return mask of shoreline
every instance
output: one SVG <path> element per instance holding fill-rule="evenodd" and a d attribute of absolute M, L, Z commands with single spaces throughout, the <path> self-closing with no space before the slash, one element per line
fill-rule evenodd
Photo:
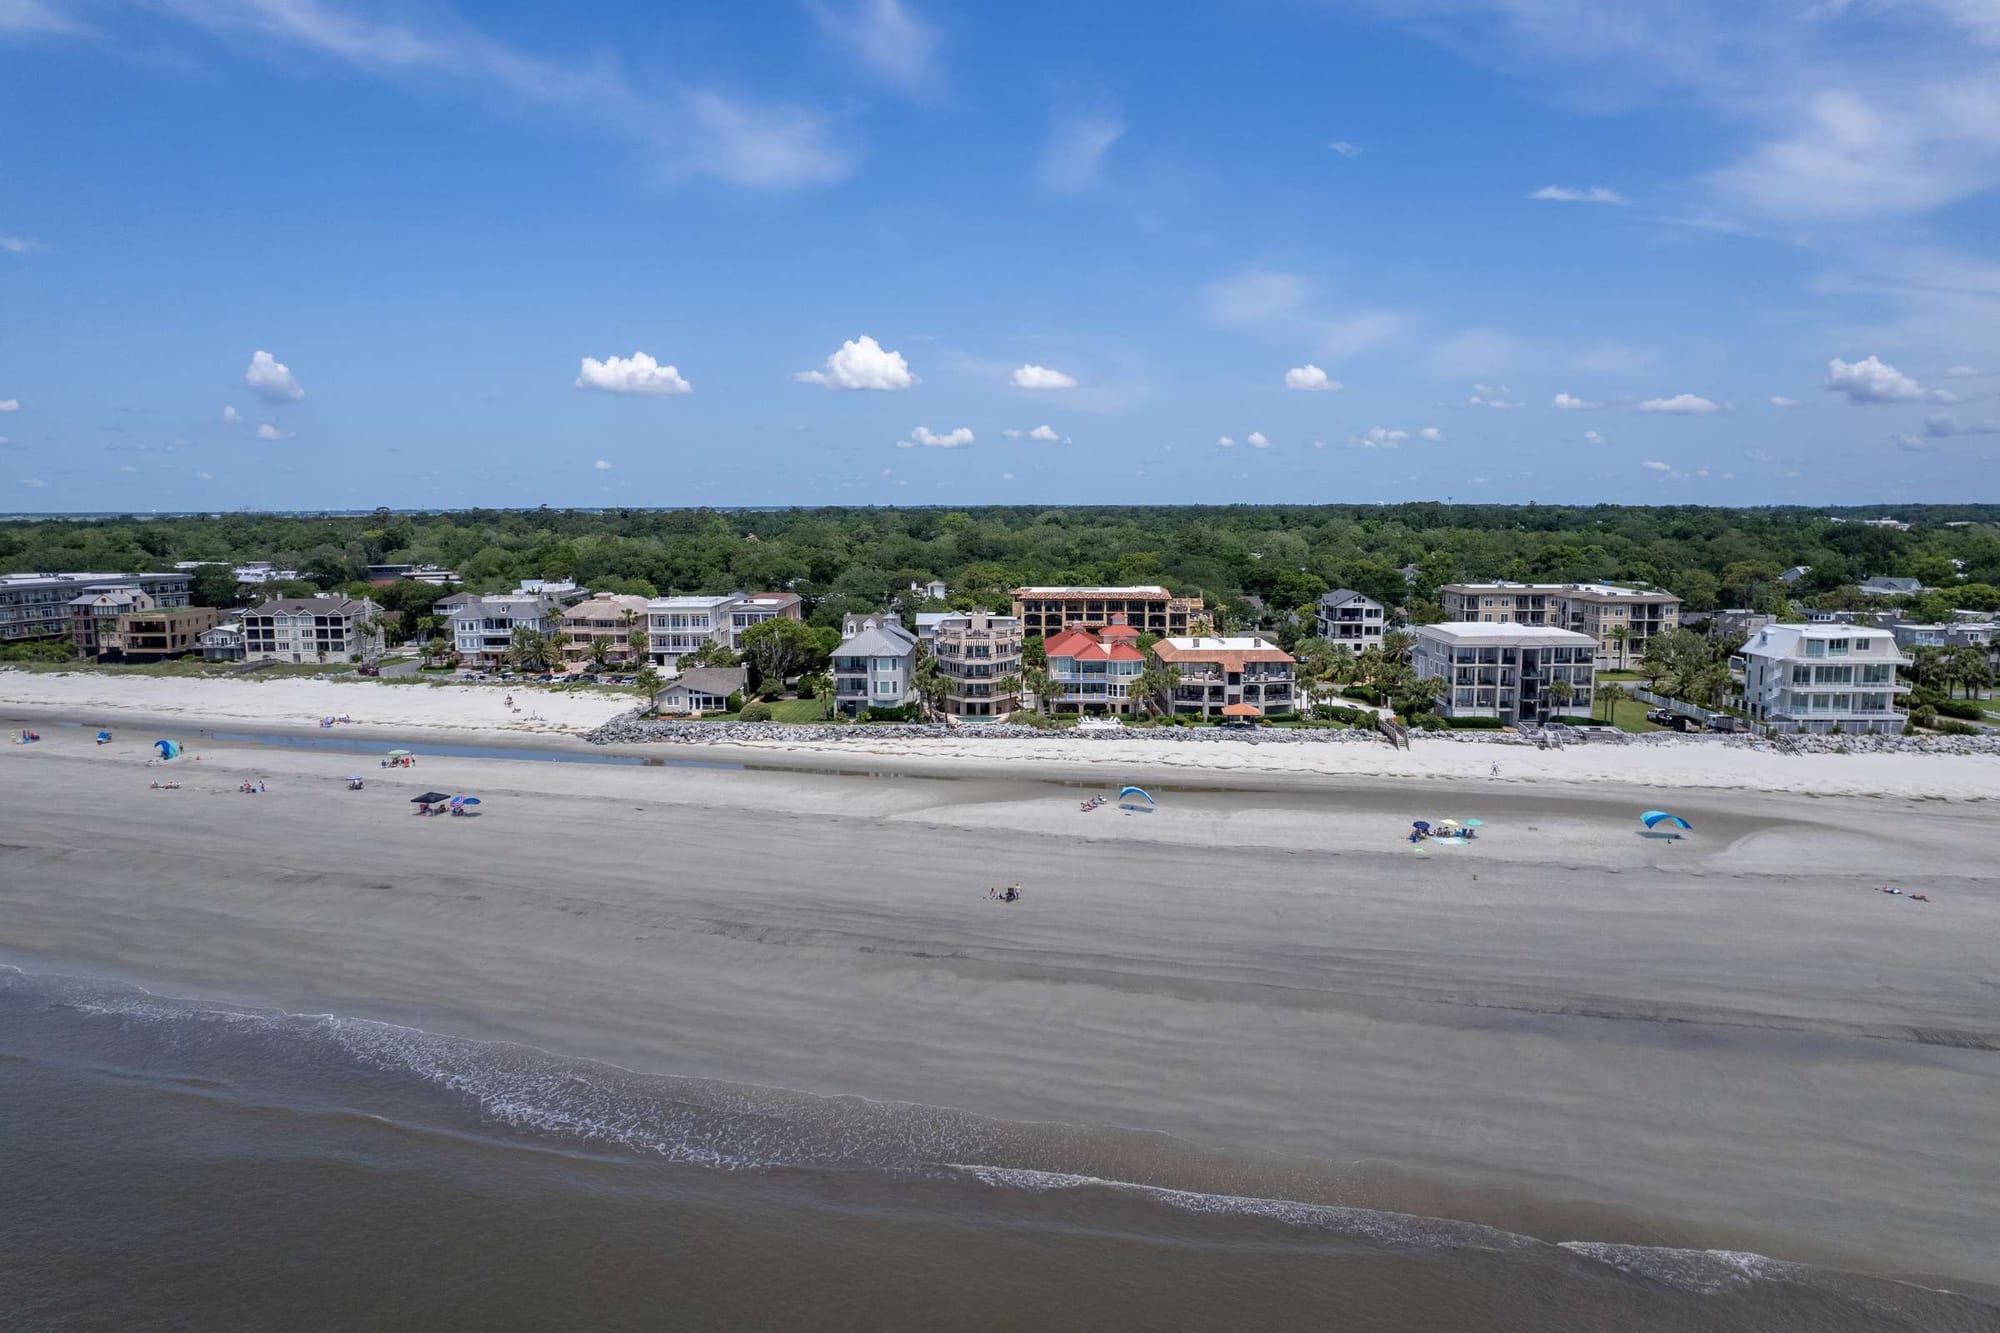
<path fill-rule="evenodd" d="M 1320 1162 L 1391 1161 L 1409 1178 L 1350 1203 L 1503 1224 L 1508 1195 L 1662 1221 L 1678 1243 L 1992 1280 L 1976 1217 L 2000 1186 L 2000 1109 L 1991 1104 L 2000 1017 L 1987 984 L 2000 917 L 1975 804 L 1689 790 L 1676 802 L 1698 827 L 1684 844 L 1643 838 L 1625 789 L 1544 781 L 1404 781 L 1248 772 L 1164 799 L 1158 814 L 1080 813 L 1074 765 L 952 765 L 946 781 L 902 781 L 784 768 L 613 767 L 436 754 L 345 792 L 343 753 L 216 742 L 163 766 L 131 735 L 103 748 L 69 727 L 37 746 L 0 750 L 0 785 L 15 828 L 0 854 L 0 949 L 12 958 L 185 994 L 507 1040 L 637 1070 L 973 1112 L 1011 1122 L 1133 1126 L 1211 1149 Z M 1477 814 L 1488 826 L 1471 847 L 1415 849 L 1402 839 L 1412 815 Z M 414 819 L 405 798 L 431 785 L 487 798 L 478 819 Z M 980 884 L 1027 883 L 1019 909 L 983 902 Z M 1929 906 L 1875 894 L 1885 878 L 1930 892 Z M 236 794 L 244 776 L 269 777 L 268 795 Z M 169 772 L 182 791 L 147 790 Z"/>

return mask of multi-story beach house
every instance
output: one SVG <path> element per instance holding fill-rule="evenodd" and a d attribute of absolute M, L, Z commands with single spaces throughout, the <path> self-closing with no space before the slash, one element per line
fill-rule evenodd
<path fill-rule="evenodd" d="M 199 646 L 204 660 L 212 662 L 241 662 L 246 657 L 245 632 L 240 621 L 232 620 L 217 625 L 201 634 L 199 638 Z"/>
<path fill-rule="evenodd" d="M 561 607 L 555 600 L 540 594 L 506 593 L 482 596 L 466 595 L 451 600 L 452 644 L 463 666 L 486 670 L 498 669 L 507 663 L 517 630 L 526 629 L 548 636 L 561 624 Z"/>
<path fill-rule="evenodd" d="M 1642 655 L 1651 638 L 1678 628 L 1681 600 L 1670 592 L 1597 583 L 1529 584 L 1500 582 L 1448 584 L 1439 592 L 1446 621 L 1547 626 L 1587 634 L 1598 644 L 1598 666 L 1621 669 Z"/>
<path fill-rule="evenodd" d="M 1594 698 L 1598 643 L 1591 635 L 1545 625 L 1480 621 L 1450 622 L 1415 627 L 1411 666 L 1418 679 L 1444 679 L 1451 690 L 1433 706 L 1445 718 L 1493 717 L 1505 724 L 1543 721 L 1552 715 L 1588 715 Z M 1563 689 L 1551 689 L 1558 681 L 1567 684 L 1567 698 Z"/>
<path fill-rule="evenodd" d="M 846 615 L 843 624 L 843 638 L 831 657 L 836 709 L 851 718 L 871 707 L 898 708 L 916 698 L 914 684 L 918 642 L 891 612 Z"/>
<path fill-rule="evenodd" d="M 191 575 L 183 570 L 163 573 L 114 574 L 69 572 L 0 575 L 0 644 L 33 639 L 74 637 L 73 601 L 82 595 L 124 588 L 135 589 L 147 595 L 155 607 L 179 607 L 190 603 Z"/>
<path fill-rule="evenodd" d="M 1055 711 L 1118 715 L 1129 714 L 1145 704 L 1135 685 L 1144 667 L 1144 654 L 1136 647 L 1137 631 L 1121 621 L 1097 630 L 1078 627 L 1063 630 L 1045 640 L 1045 668 L 1049 683 L 1043 705 Z"/>
<path fill-rule="evenodd" d="M 1776 732 L 1828 732 L 1838 728 L 1844 733 L 1900 731 L 1907 720 L 1896 699 L 1908 688 L 1898 682 L 1897 668 L 1911 664 L 1888 629 L 1850 625 L 1784 624 L 1765 627 L 1748 640 L 1741 651 L 1745 711 L 1752 720 Z"/>
<path fill-rule="evenodd" d="M 202 635 L 217 624 L 221 613 L 213 607 L 184 607 L 128 610 L 118 615 L 110 627 L 100 631 L 97 653 L 101 656 L 112 655 L 131 661 L 153 661 L 182 656 L 200 649 Z"/>
<path fill-rule="evenodd" d="M 994 718 L 1019 708 L 1022 667 L 1023 633 L 1019 618 L 980 611 L 949 613 L 937 624 L 932 649 L 938 672 L 947 684 L 942 711 L 957 718 Z"/>
<path fill-rule="evenodd" d="M 1386 629 L 1386 611 L 1381 603 L 1355 590 L 1338 589 L 1321 595 L 1316 606 L 1315 626 L 1318 637 L 1357 653 L 1373 648 L 1381 649 Z"/>
<path fill-rule="evenodd" d="M 710 643 L 736 651 L 741 650 L 743 633 L 758 623 L 775 618 L 802 619 L 802 601 L 795 593 L 735 593 L 704 595 L 677 595 L 653 599 L 648 605 L 649 653 L 652 663 L 667 673 L 678 671 L 681 658 Z"/>
<path fill-rule="evenodd" d="M 594 645 L 603 641 L 602 659 L 611 667 L 634 670 L 645 662 L 647 655 L 643 650 L 635 651 L 632 642 L 634 629 L 646 636 L 649 599 L 636 595 L 601 594 L 571 606 L 562 614 L 561 625 L 567 640 L 563 647 L 564 667 L 571 672 L 591 666 L 600 656 Z"/>
<path fill-rule="evenodd" d="M 1287 715 L 1296 708 L 1293 657 L 1259 636 L 1179 636 L 1160 639 L 1150 650 L 1155 661 L 1178 672 L 1179 681 L 1160 703 L 1174 714 L 1249 720 Z"/>
<path fill-rule="evenodd" d="M 1013 589 L 1013 614 L 1022 620 L 1024 633 L 1046 637 L 1073 625 L 1099 630 L 1123 616 L 1123 622 L 1141 632 L 1161 636 L 1195 634 L 1209 629 L 1209 620 L 1201 597 L 1176 597 L 1162 585 L 1127 586 L 1030 586 Z"/>
<path fill-rule="evenodd" d="M 126 588 L 108 588 L 80 595 L 71 601 L 71 641 L 76 655 L 81 658 L 93 658 L 106 651 L 105 644 L 114 632 L 118 617 L 130 611 L 150 610 L 156 605 L 153 599 L 134 585 Z"/>
<path fill-rule="evenodd" d="M 380 655 L 384 643 L 379 623 L 381 608 L 369 598 L 353 599 L 331 594 L 313 598 L 273 599 L 240 612 L 246 659 L 297 663 L 370 661 Z"/>

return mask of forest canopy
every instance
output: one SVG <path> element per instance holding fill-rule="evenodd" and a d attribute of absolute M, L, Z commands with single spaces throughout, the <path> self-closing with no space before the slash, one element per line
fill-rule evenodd
<path fill-rule="evenodd" d="M 1300 608 L 1331 587 L 1350 587 L 1421 616 L 1445 581 L 1500 578 L 1527 581 L 1613 580 L 1668 588 L 1695 610 L 1781 603 L 1785 594 L 1830 597 L 1871 575 L 1905 576 L 1945 588 L 2000 584 L 2000 506 L 1973 505 L 1829 510 L 1411 503 L 1398 505 L 1152 507 L 1130 506 L 931 508 L 500 510 L 310 516 L 239 514 L 16 520 L 0 523 L 0 572 L 165 569 L 180 561 L 270 561 L 327 590 L 353 585 L 373 563 L 431 563 L 457 570 L 474 592 L 506 589 L 522 578 L 568 578 L 597 590 L 645 594 L 793 588 L 823 624 L 902 595 L 912 581 L 945 580 L 956 606 L 1005 605 L 1007 590 L 1027 583 L 1164 583 L 1178 593 L 1199 593 L 1237 622 L 1255 623 L 1266 610 Z M 1860 522 L 1886 513 L 1912 525 L 1908 531 Z M 1801 564 L 1811 573 L 1789 588 L 1777 576 Z"/>

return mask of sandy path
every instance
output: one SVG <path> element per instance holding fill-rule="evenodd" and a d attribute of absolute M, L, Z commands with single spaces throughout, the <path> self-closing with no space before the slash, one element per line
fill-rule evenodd
<path fill-rule="evenodd" d="M 1453 1182 L 1439 1195 L 1376 1183 L 1362 1201 L 1524 1225 L 1547 1200 L 1622 1210 L 1627 1236 L 1994 1278 L 1990 1201 L 2000 1195 L 2000 993 L 1995 990 L 2000 894 L 1985 881 L 1988 818 L 1980 805 L 1685 794 L 1701 836 L 1680 845 L 1635 838 L 1628 796 L 1585 789 L 1358 783 L 1281 795 L 1227 792 L 1174 798 L 1154 817 L 1078 813 L 1072 791 L 990 778 L 951 782 L 431 758 L 346 793 L 347 756 L 210 747 L 199 762 L 149 766 L 137 742 L 98 748 L 68 728 L 41 745 L 0 751 L 0 952 L 156 982 L 175 993 L 253 998 L 533 1043 L 641 1068 L 970 1108 L 998 1116 L 1158 1128 L 1213 1146 L 1277 1150 L 1336 1165 L 1394 1162 Z M 1419 855 L 1400 840 L 1410 811 L 1487 817 L 1477 847 Z M 488 798 L 477 820 L 413 819 L 404 797 L 431 784 Z M 1024 905 L 986 904 L 982 886 L 1013 879 L 1031 886 Z M 1937 899 L 1927 908 L 1871 891 L 1889 874 Z M 1267 1186 L 1324 1196 L 1323 1170 Z M 267 796 L 236 795 L 241 776 L 266 777 Z M 181 791 L 146 790 L 170 771 Z"/>

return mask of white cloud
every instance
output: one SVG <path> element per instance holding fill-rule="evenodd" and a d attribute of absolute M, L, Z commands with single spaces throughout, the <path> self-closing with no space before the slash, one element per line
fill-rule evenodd
<path fill-rule="evenodd" d="M 897 448 L 909 448 L 919 445 L 930 448 L 953 449 L 971 446 L 975 439 L 973 431 L 963 426 L 942 434 L 934 432 L 925 426 L 919 425 L 913 428 L 908 439 L 897 441 Z"/>
<path fill-rule="evenodd" d="M 1473 392 L 1466 402 L 1468 406 L 1481 407 L 1499 410 L 1509 410 L 1521 407 L 1523 403 L 1507 398 L 1509 391 L 1506 386 L 1494 386 L 1481 383 L 1473 385 Z"/>
<path fill-rule="evenodd" d="M 920 382 L 900 353 L 882 348 L 871 336 L 863 335 L 856 339 L 843 342 L 842 347 L 827 358 L 823 370 L 799 371 L 793 377 L 800 382 L 817 384 L 832 390 L 853 391 L 903 391 Z"/>
<path fill-rule="evenodd" d="M 1315 439 L 1312 443 L 1312 448 L 1316 450 L 1323 450 L 1327 447 L 1325 440 Z"/>
<path fill-rule="evenodd" d="M 1589 401 L 1573 396 L 1565 392 L 1558 392 L 1552 400 L 1552 406 L 1557 409 L 1564 410 L 1581 410 L 1594 409 L 1602 406 L 1601 402 Z"/>
<path fill-rule="evenodd" d="M 1518 362 L 1523 350 L 1521 340 L 1512 334 L 1490 329 L 1473 329 L 1454 336 L 1437 345 L 1428 357 L 1428 370 L 1442 378 L 1493 379 L 1505 374 Z"/>
<path fill-rule="evenodd" d="M 271 353 L 258 349 L 254 354 L 244 376 L 244 383 L 262 398 L 274 402 L 295 401 L 304 398 L 304 392 L 288 366 L 275 360 Z"/>
<path fill-rule="evenodd" d="M 222 419 L 224 423 L 233 425 L 241 423 L 243 419 L 238 410 L 232 405 L 225 405 L 222 412 Z"/>
<path fill-rule="evenodd" d="M 1219 448 L 1228 449 L 1234 449 L 1236 442 L 1231 436 L 1223 435 L 1217 438 L 1216 444 Z"/>
<path fill-rule="evenodd" d="M 1406 430 L 1374 426 L 1364 434 L 1350 437 L 1349 448 L 1371 449 L 1398 449 L 1409 437 Z"/>
<path fill-rule="evenodd" d="M 266 422 L 258 425 L 255 432 L 256 438 L 267 441 L 277 441 L 292 438 L 292 433 L 282 431 L 273 424 Z"/>
<path fill-rule="evenodd" d="M 1014 387 L 1026 390 L 1055 390 L 1076 388 L 1078 380 L 1057 370 L 1030 363 L 1015 369 L 1010 376 L 1010 382 Z"/>
<path fill-rule="evenodd" d="M 118 470 L 124 473 L 136 473 L 138 470 L 136 466 L 130 465 L 121 465 Z"/>
<path fill-rule="evenodd" d="M 23 254 L 41 250 L 45 248 L 41 243 L 30 238 L 11 236 L 0 236 L 0 251 L 16 254 Z M 0 23 L 0 28 L 5 27 L 4 23 Z"/>
<path fill-rule="evenodd" d="M 1941 438 L 2000 434 L 2000 421 L 1987 420 L 1962 421 L 1954 416 L 1945 414 L 1932 414 L 1925 419 L 1925 433 L 1932 437 Z"/>
<path fill-rule="evenodd" d="M 1270 447 L 1270 443 L 1267 437 L 1261 432 L 1253 431 L 1246 438 L 1246 442 L 1252 449 L 1266 449 Z"/>
<path fill-rule="evenodd" d="M 21 480 L 20 484 L 25 487 L 32 489 L 40 489 L 46 487 L 46 482 L 39 479 L 30 478 Z"/>
<path fill-rule="evenodd" d="M 1028 438 L 1041 442 L 1056 442 L 1061 438 L 1058 433 L 1049 426 L 1045 424 L 1036 427 L 1028 432 Z"/>
<path fill-rule="evenodd" d="M 1223 326 L 1254 328 L 1295 341 L 1309 341 L 1319 356 L 1339 360 L 1406 334 L 1415 325 L 1414 317 L 1402 311 L 1381 309 L 1338 312 L 1309 309 L 1313 286 L 1302 274 L 1253 268 L 1209 283 L 1203 293 L 1208 316 Z"/>
<path fill-rule="evenodd" d="M 608 461 L 603 459 L 594 460 L 593 467 L 596 470 L 605 471 L 612 470 L 614 465 Z"/>
<path fill-rule="evenodd" d="M 1893 437 L 1898 449 L 1905 452 L 1932 452 L 1938 448 L 1935 444 L 1917 435 L 1910 433 L 1899 433 Z"/>
<path fill-rule="evenodd" d="M 1794 408 L 1802 405 L 1800 401 L 1783 395 L 1773 395 L 1769 400 L 1771 406 L 1779 408 Z"/>
<path fill-rule="evenodd" d="M 1329 143 L 1328 148 L 1342 158 L 1351 159 L 1360 155 L 1364 150 L 1360 146 L 1344 140 L 1337 140 Z"/>
<path fill-rule="evenodd" d="M 213 474 L 203 471 L 199 471 L 195 474 L 197 480 L 206 481 L 213 480 Z"/>
<path fill-rule="evenodd" d="M 1003 437 L 1009 439 L 1018 439 L 1022 437 L 1024 432 L 1018 428 L 1007 428 L 1000 431 Z"/>
<path fill-rule="evenodd" d="M 651 355 L 636 351 L 630 358 L 622 358 L 614 355 L 603 361 L 590 357 L 582 358 L 574 386 L 581 389 L 591 389 L 614 394 L 649 396 L 678 396 L 691 392 L 692 385 L 671 364 L 662 366 Z"/>
<path fill-rule="evenodd" d="M 1440 428 L 1434 427 L 1423 427 L 1417 433 L 1421 439 L 1432 442 L 1438 442 L 1444 438 L 1444 434 Z"/>
<path fill-rule="evenodd" d="M 1586 430 L 1583 435 L 1584 441 L 1591 445 L 1602 445 L 1605 441 L 1604 435 L 1595 430 Z"/>
<path fill-rule="evenodd" d="M 1944 370 L 1943 375 L 1948 378 L 1975 378 L 1983 376 L 1985 372 L 1978 368 L 1968 365 L 1954 365 Z"/>
<path fill-rule="evenodd" d="M 1585 189 L 1549 185 L 1532 192 L 1528 197 L 1533 200 L 1616 205 L 1625 205 L 1628 201 L 1614 190 L 1599 185 Z"/>
<path fill-rule="evenodd" d="M 1955 396 L 1938 390 L 1927 390 L 1911 377 L 1871 355 L 1861 361 L 1847 362 L 1836 358 L 1829 361 L 1825 387 L 1830 392 L 1844 393 L 1852 404 L 1863 405 L 1924 400 L 1938 402 L 1956 402 Z"/>
<path fill-rule="evenodd" d="M 19 400 L 14 398 L 9 398 L 5 399 L 0 399 L 0 413 L 10 413 L 18 411 L 20 406 Z"/>
<path fill-rule="evenodd" d="M 1288 369 L 1284 376 L 1284 385 L 1288 390 L 1307 391 L 1339 391 L 1345 387 L 1340 381 L 1330 379 L 1324 370 L 1315 365 L 1309 363 L 1302 366 Z"/>
<path fill-rule="evenodd" d="M 1699 416 L 1714 414 L 1721 410 L 1717 404 L 1710 400 L 1694 394 L 1682 393 L 1669 398 L 1656 398 L 1643 401 L 1637 406 L 1640 412 L 1661 414 Z"/>
<path fill-rule="evenodd" d="M 934 30 L 911 15 L 898 0 L 855 0 L 840 11 L 824 0 L 813 0 L 807 7 L 824 32 L 854 52 L 866 67 L 880 79 L 911 92 L 935 92 L 939 79 L 932 62 L 939 41 Z"/>
<path fill-rule="evenodd" d="M 1015 475 L 1011 472 L 1003 472 L 1001 475 L 1001 479 L 1005 481 L 1010 481 L 1015 479 Z"/>
<path fill-rule="evenodd" d="M 1642 463 L 1642 467 L 1651 470 L 1664 472 L 1671 471 L 1671 465 L 1665 462 L 1653 460 L 1647 460 Z"/>
<path fill-rule="evenodd" d="M 1095 114 L 1060 118 L 1052 124 L 1037 173 L 1043 187 L 1055 193 L 1080 194 L 1093 190 L 1102 182 L 1104 159 L 1108 152 L 1126 133 L 1126 124 L 1116 115 Z"/>

